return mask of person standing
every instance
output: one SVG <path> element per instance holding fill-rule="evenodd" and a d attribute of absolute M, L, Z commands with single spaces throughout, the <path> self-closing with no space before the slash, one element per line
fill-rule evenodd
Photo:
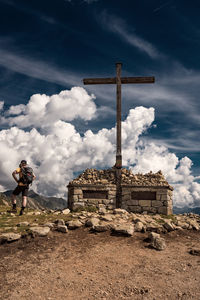
<path fill-rule="evenodd" d="M 34 173 L 33 172 L 32 168 L 29 167 L 26 160 L 22 160 L 17 169 L 13 171 L 12 175 L 14 179 L 18 184 L 16 188 L 14 190 L 11 197 L 12 197 L 12 210 L 8 211 L 9 212 L 17 213 L 16 200 L 16 196 L 22 193 L 22 204 L 21 208 L 20 213 L 19 215 L 23 215 L 25 209 L 27 204 L 27 199 L 29 187 L 29 184 L 33 182 L 32 181 L 36 179 L 36 177 Z"/>

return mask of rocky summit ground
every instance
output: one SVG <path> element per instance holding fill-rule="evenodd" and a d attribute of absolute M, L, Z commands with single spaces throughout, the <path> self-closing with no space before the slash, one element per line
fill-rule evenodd
<path fill-rule="evenodd" d="M 16 216 L 9 216 L 3 211 L 0 219 L 6 224 L 6 233 L 13 231 L 22 237 L 11 243 L 2 238 L 5 230 L 1 222 L 0 269 L 0 299 L 31 299 L 51 300 L 62 299 L 85 299 L 89 300 L 98 299 L 141 299 L 152 300 L 169 299 L 200 300 L 200 232 L 198 228 L 199 216 L 178 215 L 179 225 L 175 215 L 168 217 L 160 216 L 143 216 L 125 213 L 105 213 L 101 214 L 84 212 L 75 214 L 49 213 L 44 216 L 44 213 L 32 212 L 28 215 L 20 217 Z M 159 238 L 165 242 L 165 246 L 161 252 L 153 247 L 150 240 L 151 232 L 159 232 Z M 34 228 L 46 228 L 48 223 L 51 229 L 42 236 Z M 134 227 L 134 231 L 125 231 L 127 224 Z M 117 232 L 113 229 L 118 229 L 121 224 L 121 231 Z M 189 229 L 183 229 L 180 225 L 186 228 L 187 223 Z M 175 225 L 170 227 L 164 224 Z M 76 227 L 72 221 L 76 221 Z"/>

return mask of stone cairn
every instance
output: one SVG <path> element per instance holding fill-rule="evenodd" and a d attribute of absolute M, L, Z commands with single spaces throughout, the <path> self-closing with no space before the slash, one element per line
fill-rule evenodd
<path fill-rule="evenodd" d="M 173 189 L 169 184 L 164 177 L 164 176 L 161 171 L 154 173 L 151 170 L 149 173 L 143 174 L 139 173 L 137 174 L 133 174 L 131 170 L 128 170 L 124 168 L 122 168 L 122 184 L 128 185 L 139 186 L 158 186 L 167 187 L 173 190 Z M 116 184 L 115 172 L 115 168 L 113 167 L 114 168 L 104 170 L 88 169 L 87 169 L 75 179 L 68 184 L 78 184 L 82 185 L 83 184 Z"/>

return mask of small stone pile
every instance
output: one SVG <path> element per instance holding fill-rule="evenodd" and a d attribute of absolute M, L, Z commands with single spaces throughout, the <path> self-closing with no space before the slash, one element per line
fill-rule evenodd
<path fill-rule="evenodd" d="M 143 174 L 139 173 L 137 174 L 133 174 L 132 171 L 124 168 L 122 168 L 122 184 L 137 186 L 162 186 L 167 187 L 171 189 L 173 189 L 169 184 L 164 177 L 164 176 L 161 171 L 154 173 L 151 170 L 149 173 Z M 113 167 L 114 168 L 104 170 L 88 169 L 87 169 L 75 179 L 68 184 L 72 184 L 106 184 L 116 184 L 115 168 Z"/>

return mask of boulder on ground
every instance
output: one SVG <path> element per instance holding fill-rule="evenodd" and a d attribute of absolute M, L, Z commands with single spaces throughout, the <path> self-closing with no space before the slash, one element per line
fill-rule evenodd
<path fill-rule="evenodd" d="M 174 225 L 170 220 L 166 220 L 166 221 L 163 225 L 163 226 L 168 232 L 173 231 L 175 230 L 175 226 Z"/>
<path fill-rule="evenodd" d="M 108 214 L 101 216 L 101 220 L 108 221 L 112 221 L 113 219 L 113 218 L 111 214 Z"/>
<path fill-rule="evenodd" d="M 57 225 L 65 225 L 65 221 L 62 219 L 58 219 L 53 222 Z"/>
<path fill-rule="evenodd" d="M 109 223 L 107 222 L 101 222 L 101 223 L 96 225 L 92 227 L 92 231 L 93 230 L 97 232 L 104 232 L 110 230 L 111 227 Z"/>
<path fill-rule="evenodd" d="M 50 230 L 50 228 L 48 227 L 43 227 L 37 226 L 35 227 L 30 227 L 30 229 L 31 233 L 32 233 L 39 236 L 44 236 L 48 235 L 48 234 Z"/>
<path fill-rule="evenodd" d="M 64 233 L 67 233 L 68 231 L 68 230 L 67 226 L 63 225 L 58 225 L 57 227 L 57 231 Z"/>
<path fill-rule="evenodd" d="M 148 236 L 150 240 L 151 241 L 150 246 L 157 250 L 161 250 L 160 251 L 165 249 L 166 247 L 165 240 L 161 237 L 159 236 L 161 235 L 154 232 L 151 232 Z"/>
<path fill-rule="evenodd" d="M 98 218 L 94 217 L 93 217 L 89 219 L 88 219 L 86 223 L 84 224 L 88 227 L 92 227 L 98 225 L 100 221 Z"/>
<path fill-rule="evenodd" d="M 130 224 L 116 224 L 118 225 L 114 225 L 112 228 L 113 233 L 121 234 L 127 236 L 132 236 L 134 232 L 134 225 Z"/>
<path fill-rule="evenodd" d="M 139 222 L 136 223 L 134 227 L 134 231 L 136 232 L 140 232 L 144 230 L 145 230 L 144 224 L 143 223 L 139 221 Z"/>
<path fill-rule="evenodd" d="M 123 215 L 124 214 L 128 214 L 128 213 L 125 209 L 117 208 L 113 210 L 114 215 L 115 214 L 118 214 Z"/>
<path fill-rule="evenodd" d="M 197 221 L 195 220 L 190 220 L 189 223 L 192 227 L 192 229 L 196 230 L 200 230 L 200 227 Z"/>
<path fill-rule="evenodd" d="M 43 226 L 46 227 L 53 228 L 54 227 L 54 223 L 50 222 L 45 223 Z"/>
<path fill-rule="evenodd" d="M 21 238 L 21 234 L 11 232 L 9 233 L 4 233 L 0 235 L 0 244 L 4 243 L 5 242 L 13 242 L 19 240 Z"/>
<path fill-rule="evenodd" d="M 105 209 L 107 208 L 101 207 L 99 209 L 99 214 L 106 214 L 107 210 Z"/>
<path fill-rule="evenodd" d="M 70 209 L 67 208 L 67 209 L 62 210 L 62 214 L 67 215 L 70 213 Z"/>
<path fill-rule="evenodd" d="M 72 230 L 75 229 L 82 227 L 84 225 L 78 220 L 70 220 L 72 221 L 68 221 L 67 224 L 68 228 Z"/>

